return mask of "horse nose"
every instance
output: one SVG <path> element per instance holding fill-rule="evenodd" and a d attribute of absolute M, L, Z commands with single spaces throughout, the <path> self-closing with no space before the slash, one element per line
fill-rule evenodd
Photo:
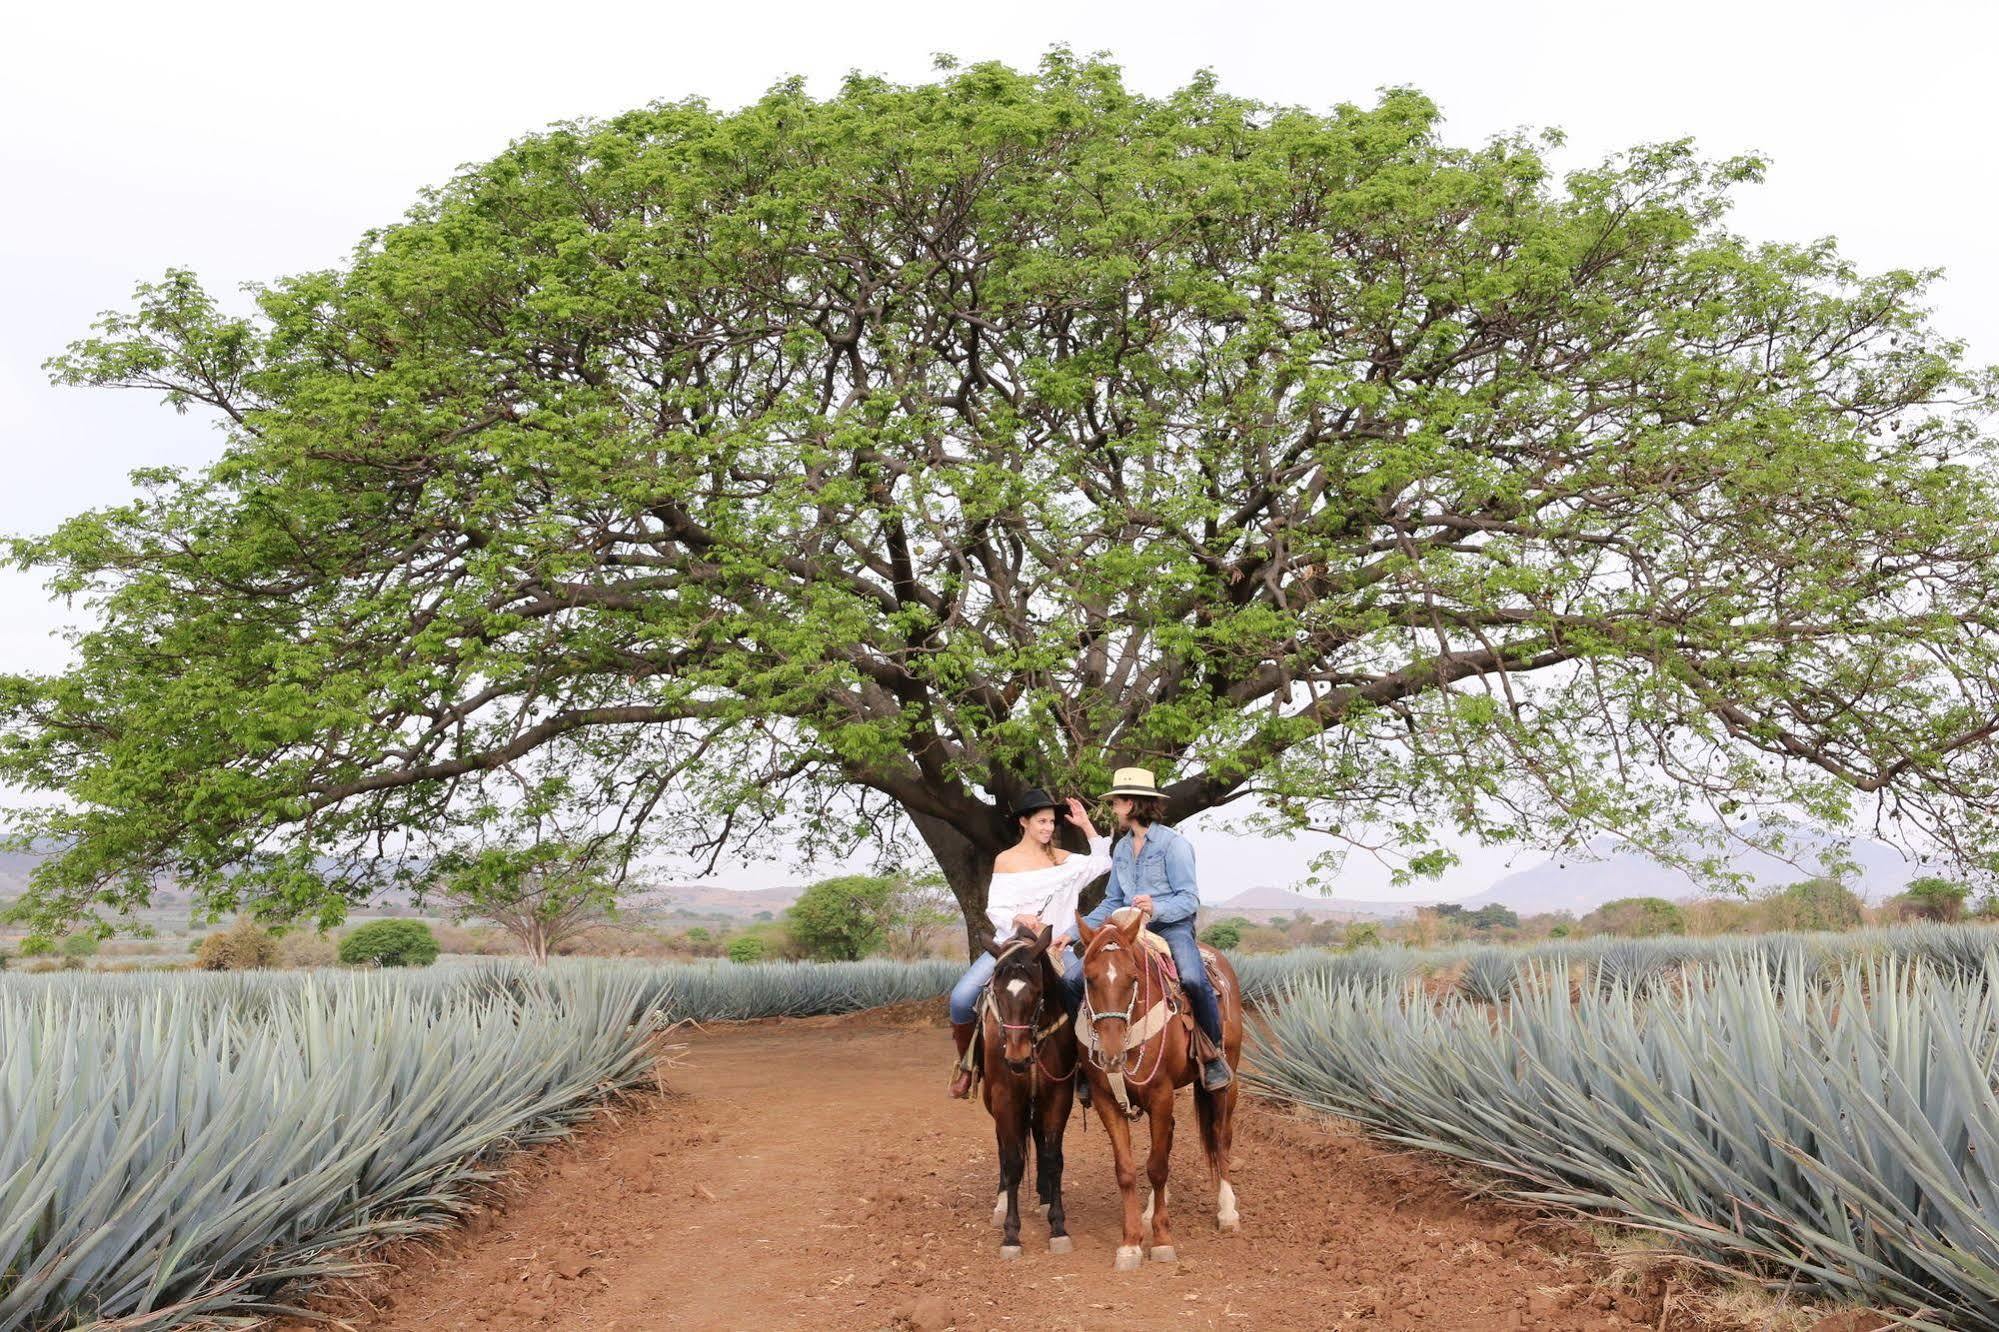
<path fill-rule="evenodd" d="M 1031 1062 L 1024 1058 L 1020 1059 L 1008 1058 L 1004 1062 L 1010 1071 L 1016 1074 L 1022 1074 L 1026 1073 Z"/>

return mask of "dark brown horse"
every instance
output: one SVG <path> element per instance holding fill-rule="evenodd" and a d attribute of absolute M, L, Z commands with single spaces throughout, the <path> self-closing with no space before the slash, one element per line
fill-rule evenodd
<path fill-rule="evenodd" d="M 1038 936 L 1015 936 L 987 944 L 998 961 L 980 1007 L 980 1040 L 984 1071 L 983 1100 L 994 1120 L 1001 1166 L 993 1223 L 1004 1228 L 1001 1257 L 1016 1258 L 1021 1254 L 1018 1187 L 1024 1173 L 1028 1135 L 1032 1133 L 1037 1171 L 1037 1194 L 1050 1226 L 1050 1252 L 1071 1252 L 1061 1195 L 1064 1132 L 1071 1111 L 1078 1055 L 1074 1029 L 1062 999 L 1062 981 L 1049 954 L 1053 928 L 1044 927 Z"/>
<path fill-rule="evenodd" d="M 1111 1140 L 1117 1179 L 1123 1201 L 1123 1232 L 1116 1258 L 1117 1270 L 1135 1270 L 1144 1262 L 1143 1225 L 1150 1222 L 1152 1259 L 1167 1262 L 1176 1260 L 1168 1213 L 1168 1169 L 1174 1129 L 1175 1089 L 1192 1082 L 1200 1134 L 1217 1193 L 1217 1224 L 1228 1232 L 1241 1226 L 1228 1168 L 1239 1078 L 1217 1093 L 1201 1086 L 1192 1019 L 1163 951 L 1142 939 L 1145 915 L 1126 907 L 1096 929 L 1079 921 L 1085 990 L 1081 1037 L 1090 1056 L 1084 1063 L 1095 1106 Z M 1239 984 L 1226 958 L 1204 947 L 1203 958 L 1223 1016 L 1223 1055 L 1233 1070 L 1239 1063 L 1243 1024 Z M 1131 1135 L 1133 1122 L 1141 1113 L 1149 1118 L 1151 1143 L 1145 1169 L 1151 1196 L 1141 1213 Z"/>

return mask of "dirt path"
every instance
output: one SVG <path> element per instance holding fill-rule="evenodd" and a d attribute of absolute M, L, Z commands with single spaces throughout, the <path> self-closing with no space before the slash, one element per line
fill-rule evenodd
<path fill-rule="evenodd" d="M 1071 1120 L 1066 1191 L 1075 1252 L 1061 1257 L 1046 1252 L 1046 1224 L 1027 1214 L 1024 1259 L 1003 1263 L 989 1218 L 996 1167 L 990 1120 L 978 1105 L 945 1099 L 948 1036 L 937 1026 L 866 1017 L 730 1026 L 692 1035 L 668 1096 L 535 1157 L 502 1215 L 487 1214 L 336 1311 L 359 1332 L 442 1332 L 552 1327 L 607 1332 L 653 1329 L 1074 1329 L 1107 1327 L 1285 1329 L 1420 1328 L 1438 1332 L 1653 1327 L 1657 1302 L 1594 1290 L 1587 1267 L 1523 1239 L 1515 1213 L 1463 1202 L 1431 1164 L 1248 1101 L 1239 1121 L 1235 1178 L 1244 1224 L 1240 1235 L 1219 1235 L 1183 1092 L 1186 1131 L 1175 1154 L 1177 1264 L 1115 1274 L 1116 1194 L 1102 1125 Z"/>

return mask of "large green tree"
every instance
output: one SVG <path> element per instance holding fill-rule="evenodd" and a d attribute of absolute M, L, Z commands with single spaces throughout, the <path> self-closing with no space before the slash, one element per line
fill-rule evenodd
<path fill-rule="evenodd" d="M 909 87 L 857 75 L 823 101 L 786 82 L 739 112 L 683 101 L 532 135 L 435 191 L 334 269 L 271 282 L 239 314 L 176 271 L 52 364 L 61 381 L 141 388 L 219 416 L 227 443 L 210 468 L 145 475 L 143 496 L 14 547 L 95 615 L 68 671 L 0 682 L 0 779 L 55 797 L 26 829 L 62 848 L 34 879 L 45 918 L 140 901 L 163 872 L 221 904 L 249 894 L 301 909 L 364 890 L 401 854 L 490 810 L 493 775 L 506 769 L 628 828 L 667 811 L 706 830 L 683 850 L 805 855 L 915 833 L 936 857 L 976 934 L 1004 806 L 1027 784 L 1088 793 L 1119 763 L 1163 770 L 1173 820 L 1239 801 L 1273 831 L 1326 830 L 1435 869 L 1443 834 L 1565 842 L 1607 827 L 1686 860 L 1687 830 L 1751 807 L 1843 819 L 1873 799 L 1904 826 L 1975 849 L 1995 808 L 1994 527 L 1983 430 L 1995 383 L 1927 322 L 1924 273 L 1859 274 L 1829 243 L 1753 245 L 1725 229 L 1728 194 L 1762 167 L 1655 145 L 1557 180 L 1530 138 L 1451 146 L 1432 103 L 1411 90 L 1321 114 L 1230 97 L 1207 75 L 1164 98 L 1137 94 L 1109 65 L 1056 51 L 1031 72 L 982 63 Z"/>

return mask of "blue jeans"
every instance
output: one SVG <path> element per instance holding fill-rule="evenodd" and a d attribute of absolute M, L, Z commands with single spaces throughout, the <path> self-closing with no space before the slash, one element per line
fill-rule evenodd
<path fill-rule="evenodd" d="M 1222 1022 L 1217 998 L 1200 955 L 1194 919 L 1189 919 L 1150 926 L 1151 930 L 1166 940 L 1170 947 L 1182 985 L 1188 996 L 1192 1016 L 1218 1048 L 1222 1045 Z"/>
<path fill-rule="evenodd" d="M 954 985 L 950 993 L 949 1004 L 950 1020 L 955 1023 L 968 1023 L 974 1020 L 979 994 L 995 970 L 996 960 L 990 953 L 982 952 Z M 1066 953 L 1066 961 L 1062 969 L 1065 983 L 1062 997 L 1065 1007 L 1073 1018 L 1078 1010 L 1083 992 L 1082 970 L 1079 952 L 1073 945 Z"/>

